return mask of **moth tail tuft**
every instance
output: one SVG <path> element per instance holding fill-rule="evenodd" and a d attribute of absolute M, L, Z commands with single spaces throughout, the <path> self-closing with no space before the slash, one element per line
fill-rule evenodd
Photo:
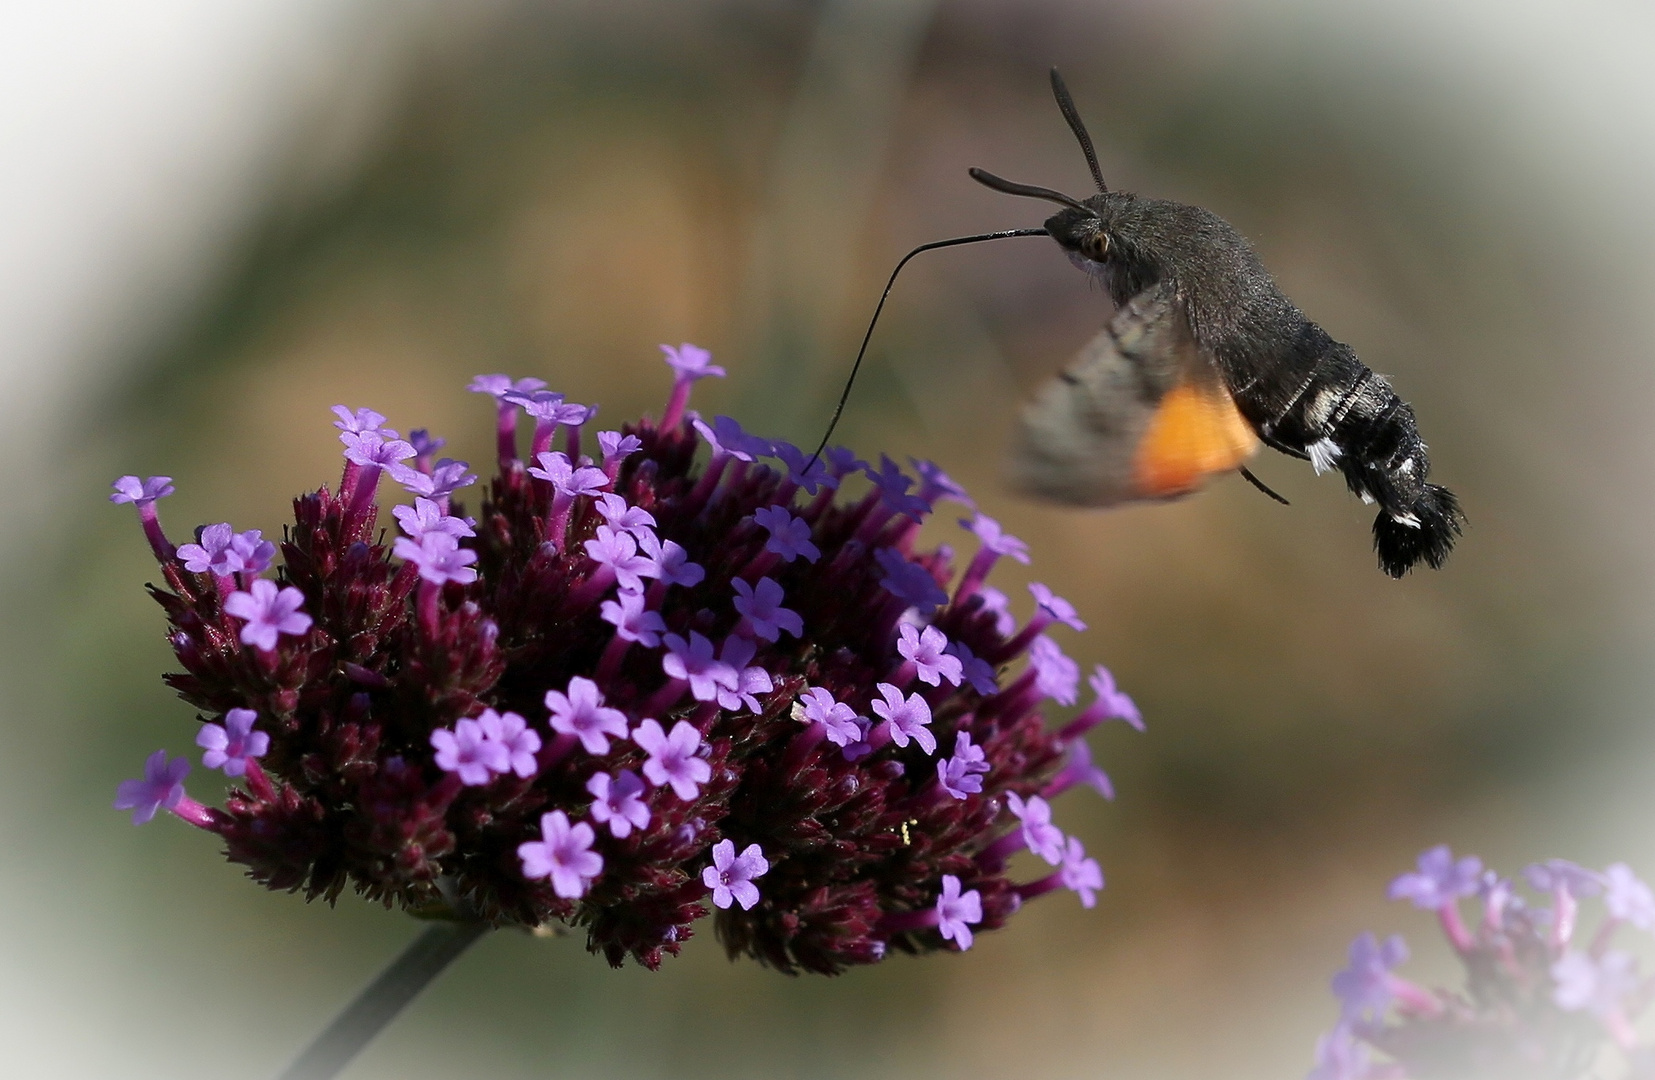
<path fill-rule="evenodd" d="M 1408 512 L 1400 515 L 1390 510 L 1381 510 L 1373 523 L 1374 544 L 1381 568 L 1392 577 L 1401 578 L 1422 560 L 1433 570 L 1441 567 L 1461 532 L 1465 520 L 1455 494 L 1440 485 L 1426 484 Z"/>

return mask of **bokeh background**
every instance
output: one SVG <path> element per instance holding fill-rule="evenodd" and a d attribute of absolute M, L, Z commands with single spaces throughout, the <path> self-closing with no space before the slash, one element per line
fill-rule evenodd
<path fill-rule="evenodd" d="M 1384 883 L 1441 840 L 1510 868 L 1554 854 L 1655 873 L 1655 617 L 1655 360 L 1655 9 L 1621 0 L 1014 0 L 625 0 L 447 5 L 385 0 L 90 1 L 0 8 L 0 439 L 14 492 L 0 521 L 4 710 L 0 715 L 0 1075 L 23 1077 L 269 1076 L 417 931 L 407 918 L 347 899 L 332 910 L 254 888 L 199 834 L 169 819 L 137 832 L 107 804 L 152 748 L 190 749 L 193 714 L 165 691 L 161 616 L 140 587 L 156 575 L 128 510 L 104 502 L 114 475 L 170 473 L 180 492 L 161 509 L 177 534 L 204 520 L 279 531 L 287 498 L 337 473 L 330 404 L 371 405 L 487 461 L 490 412 L 461 388 L 475 371 L 532 373 L 616 419 L 659 407 L 668 383 L 655 345 L 690 340 L 711 347 L 732 377 L 697 389 L 699 406 L 803 443 L 818 434 L 886 272 L 908 247 L 944 236 L 1039 223 L 1046 209 L 972 185 L 967 165 L 1085 194 L 1086 169 L 1046 92 L 1047 66 L 1065 70 L 1114 187 L 1208 205 L 1249 235 L 1290 296 L 1413 400 L 1440 478 L 1462 494 L 1472 525 L 1447 569 L 1393 583 L 1373 567 L 1365 509 L 1285 457 L 1256 466 L 1294 505 L 1279 508 L 1236 479 L 1180 504 L 1085 514 L 1023 502 L 999 477 L 1013 405 L 1098 329 L 1107 305 L 1047 242 L 1020 240 L 924 256 L 900 281 L 839 435 L 858 450 L 935 458 L 1034 549 L 1033 574 L 1073 599 L 1093 629 L 1063 642 L 1077 660 L 1109 664 L 1149 717 L 1147 736 L 1109 727 L 1092 740 L 1121 797 L 1064 799 L 1059 820 L 1103 860 L 1110 886 L 1091 913 L 1067 895 L 1040 901 L 966 955 L 900 959 L 830 981 L 730 964 L 706 934 L 660 972 L 611 971 L 576 939 L 486 939 L 361 1058 L 348 1077 L 1277 1078 L 1301 1076 L 1334 1010 L 1325 981 L 1362 928 L 1408 932 L 1419 978 L 1450 972 L 1427 917 L 1382 901 Z"/>

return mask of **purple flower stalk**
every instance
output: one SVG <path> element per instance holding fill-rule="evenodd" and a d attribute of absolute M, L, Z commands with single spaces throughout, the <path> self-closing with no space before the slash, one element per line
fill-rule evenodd
<path fill-rule="evenodd" d="M 1465 990 L 1428 990 L 1395 972 L 1409 957 L 1403 939 L 1394 935 L 1382 943 L 1369 932 L 1352 941 L 1348 966 L 1333 977 L 1332 988 L 1341 1005 L 1339 1023 L 1319 1044 L 1310 1080 L 1449 1077 L 1466 1080 L 1582 1080 L 1599 1075 L 1646 1078 L 1655 1062 L 1633 1023 L 1655 998 L 1655 980 L 1639 974 L 1632 954 L 1609 947 L 1618 929 L 1634 925 L 1622 902 L 1647 890 L 1623 863 L 1600 874 L 1559 859 L 1526 867 L 1523 879 L 1548 906 L 1532 904 L 1519 893 L 1517 883 L 1485 869 L 1475 857 L 1456 859 L 1445 845 L 1422 853 L 1417 869 L 1393 881 L 1390 896 L 1439 913 L 1473 896 L 1480 899 L 1481 916 L 1474 927 L 1443 918 L 1442 928 L 1468 972 Z M 1598 931 L 1583 949 L 1573 941 L 1581 901 L 1602 898 Z M 1612 1053 L 1630 1068 L 1604 1075 L 1593 1070 Z"/>
<path fill-rule="evenodd" d="M 220 810 L 183 794 L 184 761 L 157 754 L 117 798 L 140 821 L 163 809 L 217 834 L 229 858 L 264 886 L 332 900 L 346 891 L 425 912 L 463 896 L 469 917 L 491 926 L 577 925 L 606 960 L 659 966 L 712 914 L 724 948 L 785 971 L 836 972 L 889 955 L 965 948 L 1042 892 L 1070 888 L 1091 905 L 1104 880 L 1095 860 L 1054 825 L 1048 799 L 1075 783 L 1096 783 L 1080 732 L 1105 717 L 1137 717 L 1111 683 L 1067 730 L 1047 725 L 1046 704 L 1073 696 L 1079 673 L 1040 632 L 1018 634 L 982 563 L 967 590 L 949 549 L 921 546 L 919 525 L 935 501 L 965 496 L 937 467 L 916 461 L 919 483 L 885 457 L 874 469 L 840 447 L 813 463 L 800 449 L 749 434 L 727 416 L 698 424 L 687 410 L 692 384 L 721 372 L 703 349 L 666 349 L 676 379 L 662 422 L 628 423 L 595 436 L 602 465 L 580 457 L 579 430 L 593 415 L 532 380 L 480 375 L 471 388 L 495 400 L 498 471 L 477 489 L 464 463 L 433 460 L 439 443 L 422 432 L 404 443 L 372 409 L 336 413 L 348 454 L 338 486 L 301 496 L 279 546 L 218 523 L 175 552 L 153 512 L 169 481 L 122 478 L 114 499 L 134 503 L 161 568 L 160 602 L 179 669 L 166 680 L 199 715 L 203 761 L 233 781 Z M 1027 845 L 1055 867 L 1035 882 L 1013 878 L 1006 856 Z M 379 516 L 382 474 L 409 490 L 392 512 L 400 535 L 388 540 Z M 1646 918 L 1641 893 L 1621 886 L 1625 924 Z M 1057 597 L 1045 596 L 1035 621 L 1074 621 Z M 857 472 L 873 482 L 860 499 L 840 495 L 839 482 Z M 520 411 L 536 417 L 537 437 L 520 449 L 515 432 Z M 1021 546 L 998 532 L 987 543 L 1018 558 Z M 481 496 L 469 517 L 459 499 Z"/>

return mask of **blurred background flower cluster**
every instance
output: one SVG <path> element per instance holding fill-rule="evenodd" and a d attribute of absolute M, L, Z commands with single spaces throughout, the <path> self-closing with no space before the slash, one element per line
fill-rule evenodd
<path fill-rule="evenodd" d="M 1655 616 L 1655 201 L 1655 9 L 1618 0 L 1160 0 L 480 0 L 476 2 L 84 0 L 0 14 L 0 440 L 18 491 L 0 526 L 4 698 L 0 737 L 0 1074 L 205 1077 L 273 1071 L 416 931 L 406 918 L 354 900 L 330 910 L 255 887 L 176 821 L 136 833 L 109 805 L 115 786 L 153 747 L 191 748 L 193 716 L 158 680 L 169 664 L 149 552 L 104 496 L 121 473 L 174 476 L 168 519 L 279 531 L 286 498 L 336 476 L 330 405 L 373 405 L 400 428 L 431 427 L 458 457 L 488 461 L 491 414 L 459 389 L 480 370 L 535 375 L 616 420 L 659 408 L 659 342 L 697 341 L 732 372 L 697 401 L 767 435 L 814 445 L 888 268 L 916 243 L 1039 222 L 1044 210 L 971 184 L 967 166 L 1085 194 L 1086 169 L 1047 92 L 1047 67 L 1065 71 L 1113 186 L 1209 206 L 1250 237 L 1289 295 L 1414 402 L 1439 478 L 1463 496 L 1471 527 L 1446 569 L 1393 583 L 1374 568 L 1366 514 L 1334 482 L 1282 457 L 1256 465 L 1289 509 L 1232 479 L 1179 504 L 1091 514 L 1033 505 L 1003 484 L 998 453 L 1023 396 L 1100 327 L 1107 304 L 1049 243 L 1025 239 L 922 256 L 900 281 L 837 440 L 936 460 L 1033 549 L 1034 565 L 1004 569 L 1056 585 L 1091 624 L 1075 659 L 1108 664 L 1144 710 L 1147 736 L 1106 728 L 1092 742 L 1121 795 L 1113 806 L 1077 799 L 1069 825 L 1109 875 L 1097 908 L 1041 903 L 964 955 L 898 960 L 832 980 L 779 977 L 697 940 L 659 973 L 610 969 L 574 939 L 492 935 L 356 1063 L 349 1077 L 1009 1077 L 1278 1078 L 1302 1075 L 1337 1008 L 1326 988 L 1356 931 L 1379 924 L 1429 940 L 1385 904 L 1384 883 L 1438 841 L 1512 866 L 1555 856 L 1655 873 Z M 1445 981 L 1454 960 L 1421 944 L 1410 967 L 1423 982 Z"/>

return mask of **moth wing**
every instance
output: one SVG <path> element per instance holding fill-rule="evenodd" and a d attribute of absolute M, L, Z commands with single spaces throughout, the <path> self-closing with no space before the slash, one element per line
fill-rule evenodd
<path fill-rule="evenodd" d="M 1025 408 L 1010 463 L 1014 483 L 1035 494 L 1075 505 L 1106 506 L 1134 500 L 1175 498 L 1197 490 L 1209 476 L 1237 469 L 1258 448 L 1259 440 L 1236 407 L 1213 361 L 1195 343 L 1181 302 L 1170 288 L 1157 288 L 1132 297 L 1060 375 L 1044 385 Z"/>

